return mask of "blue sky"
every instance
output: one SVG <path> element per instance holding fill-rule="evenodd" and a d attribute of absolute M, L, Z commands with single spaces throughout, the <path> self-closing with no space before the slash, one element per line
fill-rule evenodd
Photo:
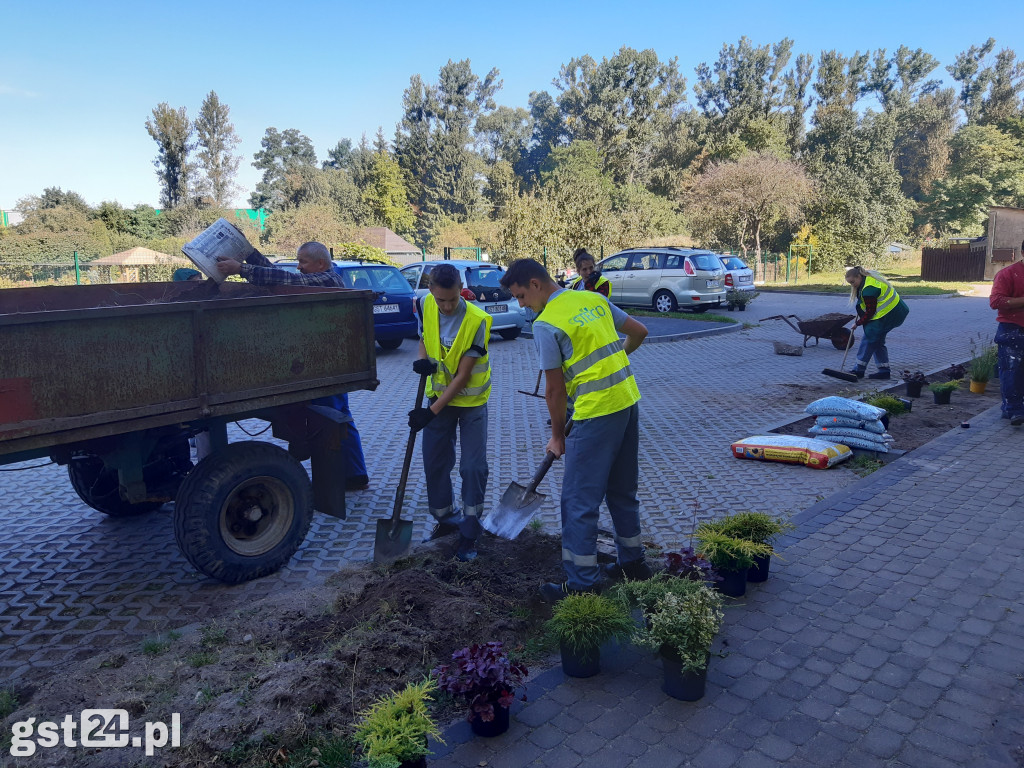
<path fill-rule="evenodd" d="M 773 2 L 542 2 L 494 3 L 453 1 L 372 3 L 324 2 L 155 2 L 0 0 L 0 209 L 11 209 L 18 199 L 53 185 L 76 191 L 92 204 L 114 199 L 127 206 L 158 202 L 159 188 L 153 165 L 157 147 L 143 126 L 159 102 L 186 107 L 193 118 L 210 89 L 230 107 L 243 155 L 238 181 L 245 189 L 235 202 L 242 206 L 260 175 L 250 164 L 267 127 L 295 128 L 311 137 L 320 160 L 340 138 L 372 137 L 381 125 L 390 140 L 401 115 L 401 97 L 413 73 L 432 83 L 446 61 L 468 58 L 479 75 L 497 66 L 504 82 L 498 103 L 526 107 L 530 91 L 549 89 L 561 65 L 576 56 L 610 57 L 621 47 L 653 48 L 662 59 L 677 57 L 690 89 L 698 63 L 714 61 L 724 43 L 736 43 L 743 34 L 759 45 L 791 37 L 796 53 L 836 49 L 844 53 L 876 48 L 922 47 L 947 66 L 961 50 L 995 36 L 998 48 L 1012 47 L 1024 58 L 1024 47 L 1014 44 L 1024 21 L 1024 3 L 996 0 L 973 6 L 948 0 L 835 3 L 780 0 Z"/>

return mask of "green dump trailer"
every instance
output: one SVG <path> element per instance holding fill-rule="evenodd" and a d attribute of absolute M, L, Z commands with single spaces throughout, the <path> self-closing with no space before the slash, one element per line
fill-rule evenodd
<path fill-rule="evenodd" d="M 141 514 L 174 500 L 174 531 L 181 551 L 196 568 L 211 577 L 233 584 L 275 572 L 287 562 L 304 539 L 314 510 L 345 517 L 343 442 L 347 420 L 336 410 L 310 403 L 314 399 L 377 386 L 371 291 L 283 286 L 263 287 L 209 281 L 35 288 L 0 290 L 0 465 L 47 457 L 66 467 L 73 488 L 87 505 L 114 517 Z M 267 441 L 227 442 L 227 424 L 250 418 L 266 420 L 288 449 Z M 205 448 L 193 466 L 190 437 Z M 310 458 L 312 479 L 299 461 Z"/>

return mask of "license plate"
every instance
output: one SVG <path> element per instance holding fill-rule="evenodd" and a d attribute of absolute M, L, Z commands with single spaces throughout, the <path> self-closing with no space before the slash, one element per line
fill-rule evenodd
<path fill-rule="evenodd" d="M 508 311 L 508 306 L 504 304 L 498 304 L 496 305 L 489 305 L 485 308 L 487 312 L 493 314 L 504 313 Z"/>
<path fill-rule="evenodd" d="M 719 287 L 719 282 L 716 280 L 707 280 L 706 283 L 706 287 L 709 288 L 715 288 Z"/>
<path fill-rule="evenodd" d="M 381 304 L 373 306 L 373 314 L 397 313 L 400 309 L 398 304 Z"/>
<path fill-rule="evenodd" d="M 751 276 L 739 276 L 739 282 L 742 283 L 750 283 L 751 281 Z"/>

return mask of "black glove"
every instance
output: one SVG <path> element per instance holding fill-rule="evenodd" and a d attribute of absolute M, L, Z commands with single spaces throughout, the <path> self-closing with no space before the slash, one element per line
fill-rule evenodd
<path fill-rule="evenodd" d="M 411 430 L 418 432 L 427 426 L 435 417 L 434 412 L 428 408 L 416 408 L 408 412 L 408 424 Z"/>
<path fill-rule="evenodd" d="M 437 372 L 437 364 L 434 362 L 426 358 L 414 360 L 412 368 L 417 375 L 431 375 Z"/>
<path fill-rule="evenodd" d="M 585 285 L 589 288 L 594 288 L 601 276 L 601 272 L 595 269 L 587 279 Z"/>

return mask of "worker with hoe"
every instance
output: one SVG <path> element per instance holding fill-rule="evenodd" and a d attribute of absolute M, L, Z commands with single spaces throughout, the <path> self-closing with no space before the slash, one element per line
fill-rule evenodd
<path fill-rule="evenodd" d="M 857 363 L 850 372 L 859 379 L 865 376 L 868 364 L 874 356 L 877 372 L 867 375 L 869 379 L 888 380 L 891 376 L 886 337 L 890 331 L 902 325 L 909 313 L 909 308 L 889 281 L 876 271 L 867 270 L 860 266 L 853 266 L 846 271 L 845 280 L 851 287 L 850 304 L 855 306 L 858 317 L 853 327 L 863 326 L 864 335 L 857 353 Z"/>
<path fill-rule="evenodd" d="M 997 310 L 997 329 L 994 340 L 998 347 L 998 361 L 1002 408 L 1002 418 L 1009 419 L 1012 426 L 1024 425 L 1024 261 L 1019 261 L 996 272 L 990 294 L 990 308 Z"/>
<path fill-rule="evenodd" d="M 492 388 L 488 352 L 492 317 L 461 296 L 462 284 L 459 272 L 452 264 L 440 264 L 431 271 L 429 293 L 421 300 L 419 311 L 423 324 L 418 358 L 412 365 L 415 373 L 427 376 L 428 407 L 417 407 L 409 412 L 409 427 L 415 431 L 423 430 L 422 455 L 426 479 L 429 510 L 436 522 L 427 541 L 459 532 L 460 536 L 455 555 L 461 561 L 471 561 L 477 557 L 476 546 L 489 471 L 486 453 L 488 417 L 487 404 Z M 457 430 L 461 444 L 460 473 L 462 481 L 462 510 L 455 506 L 451 473 L 455 465 Z"/>
<path fill-rule="evenodd" d="M 596 269 L 596 263 L 594 257 L 583 248 L 578 248 L 573 255 L 573 260 L 578 276 L 565 285 L 567 289 L 574 290 L 587 290 L 599 293 L 610 300 L 611 290 L 611 282 Z"/>
<path fill-rule="evenodd" d="M 306 242 L 297 249 L 298 273 L 294 273 L 276 265 L 254 247 L 243 263 L 227 257 L 219 257 L 217 265 L 218 272 L 225 276 L 239 274 L 253 285 L 287 285 L 346 288 L 342 278 L 334 269 L 330 251 L 324 244 L 317 242 Z M 347 392 L 339 395 L 315 399 L 312 404 L 333 408 L 349 419 L 343 444 L 346 469 L 346 490 L 365 490 L 370 486 L 360 436 L 349 407 Z"/>
<path fill-rule="evenodd" d="M 601 573 L 597 561 L 599 507 L 606 500 L 615 532 L 618 562 L 607 567 L 606 575 L 612 578 L 646 579 L 653 573 L 644 558 L 639 517 L 638 484 L 638 422 L 640 394 L 629 365 L 628 355 L 638 348 L 647 335 L 647 328 L 595 292 L 563 290 L 555 283 L 541 264 L 531 259 L 519 259 L 510 266 L 500 282 L 524 306 L 538 313 L 532 329 L 545 378 L 545 397 L 551 421 L 551 436 L 546 448 L 557 457 L 566 456 L 561 500 L 562 556 L 566 579 L 562 584 L 544 583 L 540 590 L 544 599 L 553 603 L 568 594 L 599 591 Z M 573 426 L 566 437 L 567 402 L 573 401 Z M 619 331 L 626 336 L 624 344 L 619 338 Z"/>

